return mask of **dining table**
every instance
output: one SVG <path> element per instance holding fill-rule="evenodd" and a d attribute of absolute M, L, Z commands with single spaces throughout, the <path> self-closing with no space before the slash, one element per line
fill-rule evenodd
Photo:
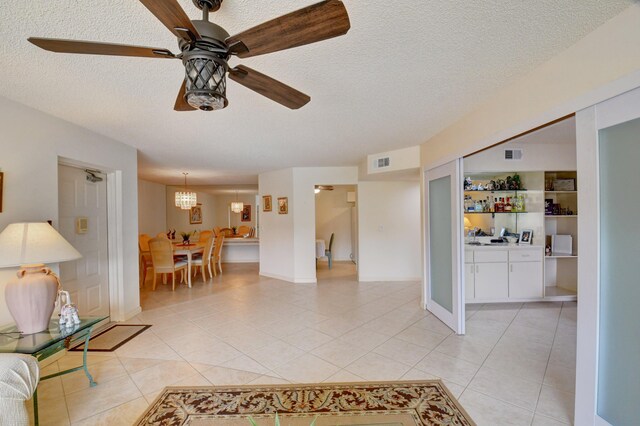
<path fill-rule="evenodd" d="M 204 252 L 205 243 L 203 242 L 190 243 L 186 244 L 185 243 L 173 242 L 173 252 L 174 256 L 187 256 L 187 261 L 188 265 L 187 269 L 188 273 L 187 278 L 188 287 L 191 288 L 191 268 L 192 264 L 193 254 L 200 253 Z"/>

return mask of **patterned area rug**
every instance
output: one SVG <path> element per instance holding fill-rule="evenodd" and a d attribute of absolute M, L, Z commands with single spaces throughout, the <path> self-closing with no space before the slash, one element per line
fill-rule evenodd
<path fill-rule="evenodd" d="M 429 381 L 346 383 L 295 385 L 272 385 L 205 387 L 167 387 L 138 420 L 137 425 L 250 426 L 249 415 L 260 426 L 273 426 L 276 411 L 283 426 L 307 426 L 316 418 L 316 426 L 345 425 L 407 426 L 420 425 L 476 425 L 439 379 Z"/>

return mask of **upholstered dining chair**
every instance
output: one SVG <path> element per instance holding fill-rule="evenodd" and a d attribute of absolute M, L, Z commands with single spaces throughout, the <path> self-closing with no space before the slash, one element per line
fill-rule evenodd
<path fill-rule="evenodd" d="M 148 269 L 153 267 L 149 245 L 149 241 L 152 240 L 150 236 L 146 234 L 139 234 L 139 257 L 141 278 L 140 287 L 141 288 L 143 287 L 146 280 L 147 273 Z"/>
<path fill-rule="evenodd" d="M 211 235 L 209 239 L 205 243 L 204 249 L 202 254 L 195 254 L 192 260 L 192 266 L 199 266 L 203 277 L 203 281 L 206 281 L 207 277 L 205 266 L 208 268 L 210 278 L 213 278 L 212 270 L 211 269 L 212 253 L 213 251 L 215 238 Z M 198 269 L 195 268 L 194 274 L 197 274 Z"/>
<path fill-rule="evenodd" d="M 155 292 L 156 286 L 157 274 L 172 274 L 172 290 L 175 291 L 175 278 L 176 272 L 181 271 L 181 282 L 184 282 L 185 272 L 187 270 L 188 264 L 186 260 L 174 260 L 172 242 L 166 238 L 156 238 L 150 240 L 149 243 L 154 272 L 153 277 L 153 289 Z"/>
<path fill-rule="evenodd" d="M 204 230 L 199 232 L 199 241 L 200 243 L 204 243 L 208 241 L 213 235 L 213 231 L 211 230 Z"/>
<path fill-rule="evenodd" d="M 328 264 L 330 270 L 332 267 L 332 247 L 334 239 L 334 233 L 332 233 L 330 237 L 330 240 L 328 249 L 325 250 L 325 255 L 328 259 Z"/>
<path fill-rule="evenodd" d="M 220 234 L 215 240 L 212 257 L 211 256 L 211 261 L 213 265 L 214 276 L 217 276 L 217 269 L 219 269 L 222 275 L 221 260 L 221 252 L 225 237 L 223 234 Z"/>
<path fill-rule="evenodd" d="M 245 236 L 245 235 L 250 236 L 251 232 L 251 227 L 244 225 L 240 226 L 239 226 L 237 231 L 238 235 Z"/>

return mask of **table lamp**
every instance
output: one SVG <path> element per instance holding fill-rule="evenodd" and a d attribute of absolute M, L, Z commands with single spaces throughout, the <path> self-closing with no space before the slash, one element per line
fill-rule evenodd
<path fill-rule="evenodd" d="M 24 334 L 32 334 L 47 330 L 55 305 L 59 283 L 58 278 L 45 264 L 75 260 L 83 256 L 73 247 L 48 223 L 15 223 L 7 226 L 0 234 L 0 268 L 20 266 L 17 277 L 9 281 L 5 289 L 5 298 L 7 306 L 16 323 L 17 329 Z"/>

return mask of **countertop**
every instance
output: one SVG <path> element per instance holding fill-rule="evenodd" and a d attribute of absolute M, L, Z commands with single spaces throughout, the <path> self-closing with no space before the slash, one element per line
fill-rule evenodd
<path fill-rule="evenodd" d="M 488 250 L 518 250 L 531 249 L 542 250 L 545 248 L 541 245 L 529 244 L 524 244 L 512 243 L 496 245 L 471 245 L 465 242 L 464 247 L 465 250 L 483 251 Z"/>

